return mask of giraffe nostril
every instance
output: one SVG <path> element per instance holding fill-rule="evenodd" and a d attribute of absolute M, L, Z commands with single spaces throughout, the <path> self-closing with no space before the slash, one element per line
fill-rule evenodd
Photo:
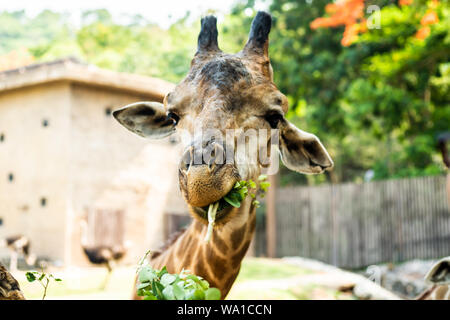
<path fill-rule="evenodd" d="M 210 173 L 224 164 L 225 154 L 224 148 L 222 144 L 214 141 L 209 141 L 211 142 L 207 142 L 203 148 L 197 147 L 193 144 L 185 151 L 180 162 L 179 168 L 182 172 L 187 173 L 193 166 L 197 166 L 206 165 Z"/>
<path fill-rule="evenodd" d="M 210 171 L 212 170 L 217 166 L 223 165 L 224 163 L 224 156 L 225 154 L 224 149 L 221 143 L 215 143 L 215 141 L 212 145 L 213 147 L 211 151 L 210 156 L 207 162 Z"/>
<path fill-rule="evenodd" d="M 180 170 L 184 172 L 188 172 L 193 163 L 194 157 L 193 151 L 194 153 L 193 147 L 189 147 L 189 149 L 184 152 L 186 153 L 184 153 L 180 163 Z"/>

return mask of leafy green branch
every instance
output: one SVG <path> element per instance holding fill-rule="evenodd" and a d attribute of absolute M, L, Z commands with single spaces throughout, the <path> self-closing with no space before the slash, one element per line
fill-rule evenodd
<path fill-rule="evenodd" d="M 169 274 L 165 266 L 160 270 L 156 270 L 148 266 L 140 266 L 138 274 L 139 283 L 137 286 L 137 295 L 144 297 L 144 300 L 219 300 L 221 296 L 220 290 L 210 287 L 208 282 L 204 279 L 202 277 L 191 274 L 188 270 L 184 270 L 179 274 Z"/>
<path fill-rule="evenodd" d="M 30 271 L 26 273 L 26 277 L 29 283 L 30 282 L 38 281 L 41 286 L 42 286 L 44 290 L 42 298 L 42 300 L 44 300 L 47 294 L 47 290 L 51 280 L 58 282 L 62 281 L 62 279 L 54 277 L 52 274 L 46 274 L 42 269 L 42 272 L 34 271 Z"/>
<path fill-rule="evenodd" d="M 254 199 L 252 204 L 259 208 L 260 202 L 256 198 L 257 194 L 263 199 L 270 185 L 267 181 L 267 175 L 261 175 L 258 177 L 259 191 L 257 184 L 251 179 L 247 181 L 243 180 L 236 183 L 232 190 L 225 196 L 223 197 L 223 201 L 230 205 L 234 207 L 239 208 L 242 202 L 248 194 Z M 221 204 L 219 202 L 219 211 L 221 208 Z M 224 207 L 223 203 L 222 207 Z"/>
<path fill-rule="evenodd" d="M 242 202 L 249 193 L 253 199 L 252 203 L 257 209 L 260 205 L 260 202 L 256 198 L 257 193 L 263 198 L 270 185 L 270 183 L 266 181 L 268 176 L 264 175 L 261 175 L 258 177 L 259 191 L 257 184 L 251 179 L 247 181 L 243 180 L 236 182 L 231 191 L 226 194 L 223 198 L 216 202 L 209 205 L 208 210 L 208 227 L 207 232 L 204 239 L 207 242 L 209 242 L 212 236 L 213 228 L 215 224 L 216 213 L 226 207 L 231 206 L 238 208 L 240 207 Z"/>

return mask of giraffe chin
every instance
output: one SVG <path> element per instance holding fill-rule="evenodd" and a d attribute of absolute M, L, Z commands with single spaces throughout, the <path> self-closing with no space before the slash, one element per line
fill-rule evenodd
<path fill-rule="evenodd" d="M 238 172 L 234 165 L 228 164 L 216 165 L 211 168 L 207 165 L 191 165 L 187 171 L 179 169 L 179 184 L 180 190 L 185 201 L 189 207 L 206 208 L 206 212 L 209 205 L 218 201 L 230 192 L 240 177 Z"/>
<path fill-rule="evenodd" d="M 208 206 L 203 207 L 199 207 L 189 206 L 191 210 L 190 210 L 192 215 L 198 220 L 206 225 L 208 225 Z M 218 224 L 222 224 L 229 220 L 230 214 L 235 208 L 231 206 L 224 208 L 219 211 L 217 211 L 216 216 L 215 223 Z"/>

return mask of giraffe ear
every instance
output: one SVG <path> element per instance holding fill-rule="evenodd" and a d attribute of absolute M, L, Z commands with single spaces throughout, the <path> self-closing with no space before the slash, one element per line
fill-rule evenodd
<path fill-rule="evenodd" d="M 450 282 L 450 257 L 446 257 L 439 261 L 434 265 L 432 267 L 428 273 L 426 274 L 425 279 L 429 282 L 435 284 L 449 284 Z"/>
<path fill-rule="evenodd" d="M 280 139 L 279 148 L 281 157 L 284 164 L 290 169 L 301 173 L 310 174 L 321 173 L 333 167 L 333 162 L 327 151 L 318 138 L 312 134 L 301 130 L 285 119 L 280 126 Z"/>
<path fill-rule="evenodd" d="M 163 104 L 156 102 L 137 102 L 126 106 L 113 112 L 113 115 L 116 120 L 126 128 L 137 135 L 147 138 L 163 138 L 172 134 L 175 130 L 175 125 L 174 121 L 166 116 Z"/>

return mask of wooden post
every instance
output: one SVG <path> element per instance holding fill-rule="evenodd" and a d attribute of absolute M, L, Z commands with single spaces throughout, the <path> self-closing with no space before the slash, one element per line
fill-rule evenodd
<path fill-rule="evenodd" d="M 332 184 L 330 189 L 331 189 L 331 210 L 332 232 L 332 262 L 334 266 L 338 266 L 339 265 L 338 254 L 338 226 L 336 208 L 336 189 L 334 185 Z"/>
<path fill-rule="evenodd" d="M 268 179 L 270 186 L 267 193 L 266 208 L 266 230 L 267 252 L 267 256 L 271 258 L 276 258 L 276 192 L 278 184 L 278 174 L 274 175 L 269 175 Z"/>
<path fill-rule="evenodd" d="M 447 198 L 447 202 L 450 209 L 450 172 L 448 173 L 447 174 L 446 178 L 446 182 Z"/>

